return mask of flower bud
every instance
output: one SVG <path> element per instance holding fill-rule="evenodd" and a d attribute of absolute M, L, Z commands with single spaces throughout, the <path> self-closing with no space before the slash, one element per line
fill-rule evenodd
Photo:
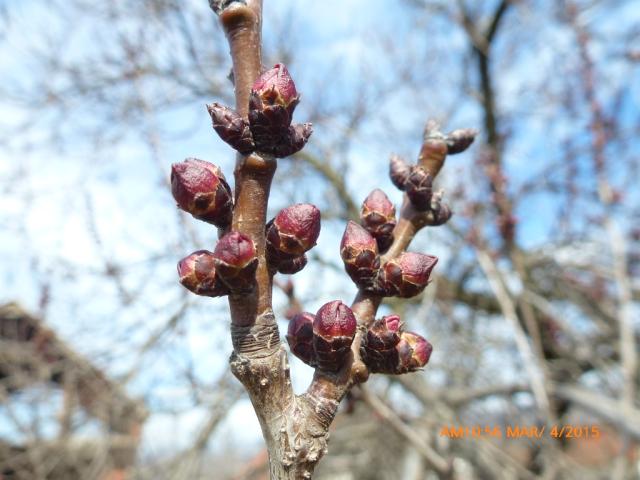
<path fill-rule="evenodd" d="M 378 280 L 380 288 L 388 296 L 396 296 L 404 298 L 413 297 L 422 291 L 429 282 L 430 275 L 438 260 L 435 256 L 411 252 L 403 252 L 397 257 L 389 260 L 382 266 Z"/>
<path fill-rule="evenodd" d="M 340 301 L 336 300 L 323 305 L 318 311 L 313 322 L 313 343 L 317 358 L 318 367 L 323 370 L 337 372 L 344 364 L 349 352 L 355 333 L 357 325 L 356 319 L 351 309 Z"/>
<path fill-rule="evenodd" d="M 377 243 L 373 236 L 365 229 L 361 226 L 353 221 L 349 221 L 344 232 L 340 246 L 340 253 L 345 266 L 346 271 L 354 283 L 360 288 L 370 290 L 376 286 L 375 278 L 376 279 L 380 265 L 380 260 Z"/>
<path fill-rule="evenodd" d="M 279 157 L 289 156 L 303 148 L 312 132 L 311 124 L 291 125 L 293 112 L 299 101 L 299 96 L 296 90 L 295 85 L 285 66 L 277 63 L 273 68 L 264 72 L 254 83 L 250 97 L 248 118 L 250 130 L 257 150 Z"/>
<path fill-rule="evenodd" d="M 431 344 L 426 339 L 419 335 L 411 332 L 402 332 L 400 341 L 396 347 L 399 353 L 399 364 L 396 373 L 400 374 L 415 371 L 425 366 L 429 361 L 433 348 Z"/>
<path fill-rule="evenodd" d="M 305 267 L 307 263 L 307 259 L 306 255 L 301 255 L 303 256 L 295 257 L 292 259 L 285 259 L 280 261 L 277 266 L 277 270 L 279 273 L 292 275 L 299 272 Z"/>
<path fill-rule="evenodd" d="M 241 233 L 235 231 L 231 231 L 222 237 L 218 242 L 214 251 L 214 260 L 217 273 L 222 280 L 229 288 L 234 293 L 239 293 L 251 291 L 254 285 L 255 275 L 258 264 L 255 247 L 253 241 L 247 236 Z"/>
<path fill-rule="evenodd" d="M 429 209 L 432 195 L 432 177 L 422 166 L 413 167 L 405 185 L 405 189 L 410 201 L 417 210 L 421 211 L 425 211 Z"/>
<path fill-rule="evenodd" d="M 212 119 L 213 128 L 223 141 L 242 154 L 248 154 L 255 150 L 255 148 L 248 121 L 235 111 L 227 107 L 217 103 L 207 105 L 207 109 Z"/>
<path fill-rule="evenodd" d="M 445 140 L 447 147 L 447 153 L 451 155 L 464 152 L 473 142 L 478 132 L 474 129 L 457 129 L 446 135 Z"/>
<path fill-rule="evenodd" d="M 205 250 L 199 250 L 180 260 L 177 265 L 180 283 L 187 289 L 196 294 L 204 296 L 217 297 L 229 294 L 229 289 L 220 279 L 216 273 L 213 253 Z"/>
<path fill-rule="evenodd" d="M 401 332 L 398 343 L 391 349 L 384 350 L 360 349 L 364 353 L 363 358 L 372 373 L 402 374 L 415 371 L 423 367 L 427 364 L 433 349 L 431 344 L 421 336 L 411 332 Z"/>
<path fill-rule="evenodd" d="M 389 175 L 392 182 L 398 189 L 404 191 L 406 183 L 411 172 L 411 168 L 409 164 L 404 161 L 401 157 L 395 155 L 390 158 Z"/>
<path fill-rule="evenodd" d="M 393 231 L 396 224 L 395 212 L 395 207 L 391 202 L 383 191 L 379 189 L 375 189 L 369 195 L 363 203 L 360 214 L 361 223 L 377 241 L 379 251 L 383 252 L 387 250 L 393 241 Z"/>
<path fill-rule="evenodd" d="M 191 214 L 196 218 L 220 227 L 227 227 L 231 221 L 233 204 L 231 191 L 222 173 L 218 167 L 208 162 L 193 158 L 188 158 L 183 162 L 172 165 L 171 179 L 172 195 L 181 209 Z"/>
<path fill-rule="evenodd" d="M 400 336 L 402 325 L 399 315 L 392 314 L 376 320 L 374 322 L 368 330 L 367 333 L 365 342 L 368 348 L 375 350 L 387 350 L 396 346 L 400 340 Z"/>
<path fill-rule="evenodd" d="M 313 344 L 313 324 L 315 317 L 312 313 L 305 312 L 297 314 L 290 320 L 286 337 L 288 343 L 293 354 L 307 364 L 311 366 L 316 366 L 316 356 Z"/>
<path fill-rule="evenodd" d="M 320 211 L 312 204 L 295 204 L 282 210 L 267 224 L 266 233 L 267 248 L 270 263 L 277 266 L 280 260 L 292 259 L 302 255 L 316 244 L 320 231 Z"/>
<path fill-rule="evenodd" d="M 287 135 L 283 139 L 283 140 L 274 146 L 271 152 L 275 157 L 282 158 L 295 154 L 303 148 L 307 142 L 313 131 L 311 123 L 305 123 L 303 124 L 299 124 L 291 125 L 288 129 Z"/>
<path fill-rule="evenodd" d="M 295 84 L 284 64 L 277 64 L 270 69 L 262 73 L 254 83 L 252 87 L 252 93 L 265 105 L 279 105 L 289 109 L 291 114 L 299 101 L 299 96 L 296 89 Z"/>

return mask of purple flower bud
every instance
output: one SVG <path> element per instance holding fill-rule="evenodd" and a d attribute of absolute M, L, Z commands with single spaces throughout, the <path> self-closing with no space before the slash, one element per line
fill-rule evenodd
<path fill-rule="evenodd" d="M 451 155 L 463 152 L 472 144 L 478 131 L 474 129 L 458 129 L 451 132 L 445 136 L 445 141 L 447 145 L 447 152 Z"/>
<path fill-rule="evenodd" d="M 281 210 L 266 226 L 266 237 L 269 262 L 273 265 L 277 266 L 281 260 L 291 259 L 301 256 L 315 245 L 319 235 L 321 223 L 320 212 L 313 204 L 296 204 Z"/>
<path fill-rule="evenodd" d="M 303 148 L 307 142 L 313 131 L 311 123 L 305 123 L 303 124 L 299 124 L 291 125 L 288 130 L 287 135 L 282 141 L 274 146 L 271 153 L 278 158 L 283 158 L 295 154 Z"/>
<path fill-rule="evenodd" d="M 299 272 L 305 267 L 307 263 L 307 259 L 306 255 L 301 255 L 303 256 L 295 257 L 292 259 L 285 259 L 280 261 L 277 266 L 277 270 L 279 273 L 292 275 Z"/>
<path fill-rule="evenodd" d="M 254 285 L 255 275 L 258 263 L 255 246 L 252 240 L 247 236 L 241 233 L 235 231 L 231 231 L 222 237 L 218 242 L 214 251 L 214 260 L 217 273 L 222 280 L 229 288 L 234 293 L 239 293 L 251 291 Z"/>
<path fill-rule="evenodd" d="M 377 276 L 380 265 L 380 258 L 378 254 L 378 246 L 376 241 L 372 235 L 365 229 L 361 226 L 353 221 L 349 221 L 344 232 L 340 246 L 340 253 L 345 266 L 345 270 L 356 285 L 360 288 L 367 290 L 371 290 L 375 288 L 376 284 L 375 280 Z"/>
<path fill-rule="evenodd" d="M 400 340 L 400 335 L 402 324 L 399 316 L 394 314 L 386 316 L 380 319 L 375 320 L 367 332 L 366 341 L 367 346 L 372 349 L 383 350 L 393 348 Z"/>
<path fill-rule="evenodd" d="M 398 189 L 404 191 L 406 183 L 411 172 L 411 168 L 409 164 L 404 161 L 403 159 L 396 155 L 393 155 L 390 160 L 389 171 L 389 175 L 392 182 Z"/>
<path fill-rule="evenodd" d="M 294 110 L 299 101 L 299 96 L 296 90 L 295 85 L 284 65 L 278 64 L 271 69 L 263 73 L 256 81 L 253 86 L 250 98 L 248 119 L 251 133 L 257 150 L 282 158 L 293 154 L 302 149 L 308 140 L 312 132 L 311 124 L 291 125 Z"/>
<path fill-rule="evenodd" d="M 395 347 L 399 343 L 402 324 L 398 315 L 390 315 L 377 320 L 371 325 L 363 339 L 361 346 L 361 355 L 364 362 L 368 365 L 370 369 L 377 371 L 395 371 L 395 367 L 398 362 L 398 355 Z"/>
<path fill-rule="evenodd" d="M 403 252 L 397 257 L 389 260 L 382 266 L 378 279 L 381 290 L 388 296 L 396 296 L 404 298 L 413 297 L 422 291 L 429 282 L 430 275 L 438 260 L 435 256 L 411 252 Z"/>
<path fill-rule="evenodd" d="M 219 278 L 216 273 L 213 253 L 205 250 L 200 250 L 193 253 L 179 261 L 177 267 L 180 283 L 191 292 L 204 296 L 217 297 L 229 294 L 229 289 Z"/>
<path fill-rule="evenodd" d="M 337 372 L 344 364 L 350 351 L 357 325 L 357 321 L 351 309 L 340 301 L 336 300 L 323 305 L 318 311 L 313 322 L 313 343 L 317 358 L 318 367 L 323 370 Z"/>
<path fill-rule="evenodd" d="M 207 109 L 212 119 L 213 127 L 223 141 L 242 154 L 248 154 L 255 150 L 255 148 L 248 121 L 235 111 L 227 107 L 217 103 L 207 105 Z"/>
<path fill-rule="evenodd" d="M 393 347 L 384 349 L 380 348 L 376 349 L 365 343 L 361 349 L 363 359 L 372 373 L 401 374 L 415 371 L 425 366 L 429 360 L 432 350 L 432 346 L 426 339 L 412 332 L 402 332 L 397 339 L 398 340 Z"/>
<path fill-rule="evenodd" d="M 379 189 L 375 189 L 369 195 L 362 204 L 360 215 L 361 223 L 377 241 L 379 251 L 383 252 L 387 250 L 393 241 L 393 231 L 396 224 L 396 220 L 395 216 L 396 212 L 395 207 L 391 202 L 383 191 Z"/>
<path fill-rule="evenodd" d="M 313 345 L 313 324 L 315 317 L 312 313 L 305 312 L 297 314 L 290 320 L 286 337 L 288 343 L 293 354 L 307 364 L 314 367 L 317 364 L 315 351 Z"/>
<path fill-rule="evenodd" d="M 193 158 L 188 158 L 183 162 L 172 165 L 171 179 L 172 195 L 181 209 L 191 214 L 196 218 L 223 228 L 229 225 L 231 221 L 233 204 L 231 191 L 222 173 L 218 167 L 208 162 Z"/>
<path fill-rule="evenodd" d="M 410 174 L 405 185 L 405 189 L 410 201 L 417 210 L 421 211 L 425 211 L 429 209 L 433 192 L 432 187 L 432 177 L 422 166 L 414 166 L 411 170 Z"/>

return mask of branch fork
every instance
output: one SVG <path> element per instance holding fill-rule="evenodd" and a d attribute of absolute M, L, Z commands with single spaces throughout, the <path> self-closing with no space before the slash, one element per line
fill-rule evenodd
<path fill-rule="evenodd" d="M 302 312 L 292 315 L 286 338 L 292 353 L 316 370 L 312 381 L 305 394 L 295 395 L 292 389 L 287 354 L 281 341 L 271 302 L 273 277 L 277 272 L 291 274 L 303 269 L 307 261 L 305 253 L 315 245 L 320 231 L 320 212 L 314 205 L 302 204 L 286 207 L 267 223 L 266 214 L 271 182 L 279 159 L 301 150 L 311 135 L 311 124 L 292 124 L 294 110 L 300 98 L 288 70 L 281 63 L 265 71 L 261 71 L 261 1 L 210 1 L 211 8 L 218 14 L 230 46 L 236 90 L 235 109 L 214 102 L 207 106 L 214 129 L 223 140 L 238 152 L 233 199 L 221 169 L 205 161 L 190 159 L 172 167 L 172 187 L 178 206 L 197 218 L 218 226 L 221 237 L 213 252 L 196 251 L 178 263 L 180 282 L 195 294 L 210 296 L 228 295 L 231 314 L 231 332 L 234 351 L 229 362 L 233 373 L 246 388 L 260 422 L 268 450 L 271 479 L 309 478 L 327 449 L 328 431 L 342 399 L 354 385 L 366 381 L 370 373 L 402 374 L 424 368 L 433 348 L 421 335 L 407 331 L 397 314 L 375 319 L 378 306 L 385 296 L 412 297 L 425 289 L 438 258 L 405 250 L 415 235 L 422 227 L 441 225 L 452 216 L 440 192 L 433 192 L 433 183 L 448 154 L 459 153 L 470 145 L 476 132 L 461 129 L 444 135 L 433 122 L 427 124 L 423 146 L 416 165 L 409 165 L 397 157 L 392 158 L 390 172 L 393 183 L 406 193 L 398 221 L 394 205 L 381 190 L 374 190 L 362 205 L 360 223 L 348 223 L 340 248 L 346 271 L 360 290 L 350 307 L 337 299 L 323 305 L 316 313 Z"/>

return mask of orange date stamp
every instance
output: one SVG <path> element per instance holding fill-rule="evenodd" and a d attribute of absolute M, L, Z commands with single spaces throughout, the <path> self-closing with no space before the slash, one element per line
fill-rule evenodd
<path fill-rule="evenodd" d="M 439 436 L 455 439 L 474 438 L 472 439 L 493 438 L 500 438 L 515 439 L 519 438 L 540 439 L 544 438 L 565 439 L 598 439 L 601 433 L 599 425 L 592 425 L 556 424 L 549 426 L 523 425 L 443 425 L 439 432 Z"/>

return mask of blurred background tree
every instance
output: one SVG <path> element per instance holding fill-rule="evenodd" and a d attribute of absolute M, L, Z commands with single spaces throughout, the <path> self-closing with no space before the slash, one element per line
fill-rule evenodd
<path fill-rule="evenodd" d="M 640 98 L 640 11 L 634 1 L 489 1 L 307 2 L 265 1 L 264 35 L 267 64 L 287 63 L 303 96 L 300 117 L 313 121 L 315 133 L 303 153 L 279 162 L 271 212 L 293 202 L 314 202 L 323 212 L 323 231 L 309 267 L 295 277 L 295 297 L 288 296 L 288 278 L 278 278 L 283 290 L 276 301 L 282 321 L 293 300 L 312 312 L 327 298 L 351 299 L 356 288 L 344 280 L 337 248 L 345 220 L 356 217 L 362 199 L 378 185 L 395 201 L 401 199 L 385 175 L 391 152 L 415 159 L 426 118 L 435 118 L 448 127 L 475 126 L 482 134 L 470 152 L 452 159 L 439 184 L 453 200 L 454 217 L 446 226 L 422 235 L 414 248 L 439 255 L 435 285 L 409 304 L 390 301 L 385 309 L 401 314 L 411 327 L 427 333 L 436 350 L 426 371 L 405 377 L 377 379 L 351 395 L 335 426 L 330 452 L 317 472 L 318 478 L 427 479 L 434 455 L 453 462 L 460 478 L 636 478 L 640 421 L 638 389 L 640 214 L 639 168 Z M 215 100 L 228 102 L 230 65 L 223 36 L 205 1 L 123 0 L 116 2 L 11 0 L 0 3 L 0 146 L 1 302 L 17 301 L 54 330 L 60 338 L 133 397 L 141 398 L 149 412 L 132 478 L 213 478 L 258 478 L 265 473 L 259 429 L 236 381 L 227 373 L 228 317 L 226 300 L 194 298 L 178 285 L 174 268 L 183 253 L 214 242 L 207 229 L 188 221 L 175 207 L 168 188 L 169 165 L 189 154 L 213 161 L 230 174 L 234 160 L 212 131 L 204 104 Z M 64 398 L 39 385 L 15 393 L 8 375 L 0 378 L 0 438 L 33 451 L 55 440 L 104 436 L 110 428 L 76 412 L 62 429 Z M 451 439 L 439 434 L 444 425 L 599 425 L 601 438 L 522 440 Z M 310 371 L 299 362 L 293 365 L 294 384 L 308 379 Z"/>

